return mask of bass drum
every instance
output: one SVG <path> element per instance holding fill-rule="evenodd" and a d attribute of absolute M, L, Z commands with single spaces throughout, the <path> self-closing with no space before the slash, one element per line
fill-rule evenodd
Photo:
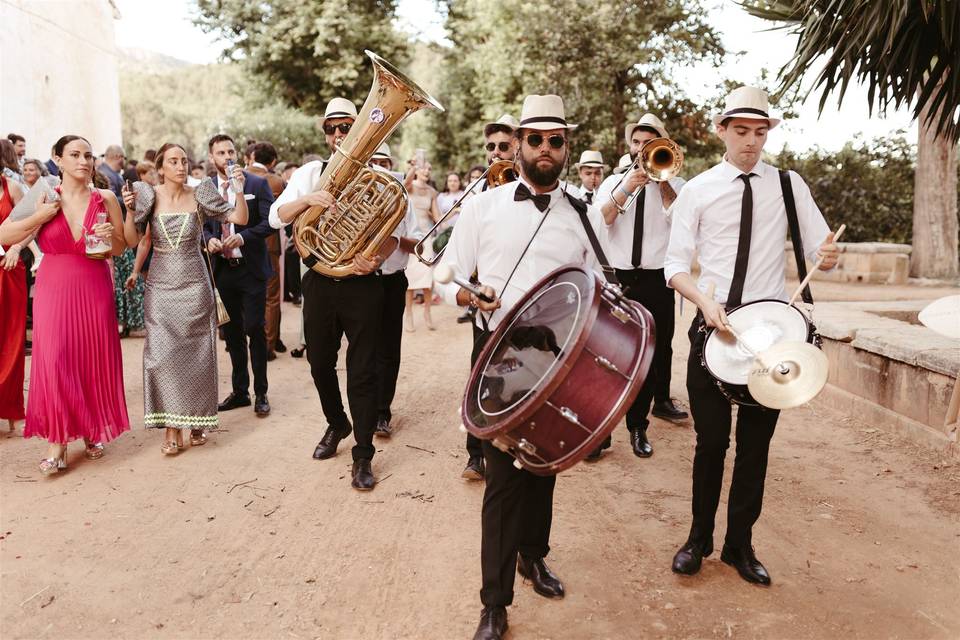
<path fill-rule="evenodd" d="M 764 299 L 744 304 L 727 312 L 728 321 L 747 344 L 756 352 L 760 353 L 776 344 L 784 342 L 807 342 L 821 348 L 821 341 L 815 327 L 801 310 L 780 300 Z M 733 403 L 745 406 L 762 406 L 750 394 L 747 384 L 751 370 L 755 367 L 753 355 L 728 332 L 721 332 L 713 328 L 702 328 L 707 333 L 702 353 L 702 364 L 709 374 L 713 377 L 724 396 Z"/>
<path fill-rule="evenodd" d="M 643 306 L 624 297 L 617 286 L 607 284 L 597 274 L 577 266 L 565 266 L 553 272 L 536 284 L 505 316 L 485 346 L 470 375 L 460 410 L 467 430 L 481 439 L 492 440 L 494 445 L 516 457 L 518 465 L 538 475 L 552 475 L 569 468 L 587 456 L 615 429 L 643 385 L 653 356 L 655 333 L 653 318 Z"/>

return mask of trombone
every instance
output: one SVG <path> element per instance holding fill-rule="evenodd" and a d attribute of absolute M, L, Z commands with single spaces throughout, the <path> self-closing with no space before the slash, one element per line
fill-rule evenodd
<path fill-rule="evenodd" d="M 682 149 L 671 139 L 664 137 L 658 137 L 645 142 L 633 162 L 624 172 L 622 177 L 613 188 L 612 192 L 617 190 L 634 170 L 643 169 L 650 180 L 658 183 L 667 181 L 678 175 L 683 164 L 684 156 Z M 639 189 L 627 197 L 623 205 L 616 205 L 621 214 L 632 205 L 643 190 Z"/>
<path fill-rule="evenodd" d="M 460 208 L 464 201 L 480 183 L 486 180 L 488 187 L 496 187 L 517 180 L 519 175 L 519 169 L 515 161 L 500 159 L 489 165 L 482 175 L 469 185 L 464 194 L 454 204 L 414 246 L 414 254 L 419 261 L 425 265 L 432 267 L 439 261 L 445 250 L 446 246 L 431 258 L 423 258 L 423 246 L 435 233 L 440 226 Z"/>

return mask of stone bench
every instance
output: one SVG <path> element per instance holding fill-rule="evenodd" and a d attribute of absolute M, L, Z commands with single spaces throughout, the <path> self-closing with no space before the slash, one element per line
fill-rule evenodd
<path fill-rule="evenodd" d="M 841 252 L 837 268 L 827 272 L 817 271 L 813 279 L 840 282 L 860 282 L 880 284 L 906 284 L 909 276 L 909 260 L 912 246 L 903 244 L 871 242 L 859 243 L 839 243 Z M 792 245 L 788 240 L 785 245 L 787 277 L 797 279 L 797 272 Z"/>

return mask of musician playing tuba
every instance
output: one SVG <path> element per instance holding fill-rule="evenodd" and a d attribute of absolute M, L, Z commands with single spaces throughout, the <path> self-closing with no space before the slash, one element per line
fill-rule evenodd
<path fill-rule="evenodd" d="M 626 126 L 625 136 L 635 168 L 625 174 L 609 176 L 598 189 L 595 201 L 603 213 L 610 250 L 609 258 L 628 297 L 640 303 L 652 313 L 656 326 L 656 344 L 652 366 L 641 390 L 627 414 L 626 423 L 634 455 L 642 458 L 651 457 L 653 450 L 647 435 L 649 412 L 653 401 L 653 415 L 671 421 L 684 420 L 688 415 L 674 403 L 670 396 L 672 341 L 674 330 L 674 293 L 666 284 L 663 270 L 665 254 L 670 235 L 670 219 L 666 211 L 684 184 L 683 179 L 675 176 L 659 183 L 651 178 L 641 156 L 645 148 L 649 152 L 651 139 L 669 157 L 670 151 L 668 134 L 661 120 L 648 112 L 637 122 Z M 597 459 L 603 449 L 609 446 L 609 439 L 587 459 Z"/>

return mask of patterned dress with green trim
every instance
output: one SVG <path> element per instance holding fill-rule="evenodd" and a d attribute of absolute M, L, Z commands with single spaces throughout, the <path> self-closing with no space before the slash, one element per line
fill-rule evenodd
<path fill-rule="evenodd" d="M 195 189 L 196 211 L 172 212 L 154 212 L 155 193 L 149 185 L 139 182 L 134 185 L 137 195 L 135 222 L 141 230 L 149 221 L 154 253 L 144 295 L 144 314 L 146 334 L 143 357 L 145 427 L 150 428 L 168 428 L 212 430 L 217 428 L 218 380 L 217 372 L 215 299 L 205 260 L 201 252 L 203 219 L 210 218 L 223 221 L 232 208 L 219 194 L 211 180 L 206 179 Z"/>

